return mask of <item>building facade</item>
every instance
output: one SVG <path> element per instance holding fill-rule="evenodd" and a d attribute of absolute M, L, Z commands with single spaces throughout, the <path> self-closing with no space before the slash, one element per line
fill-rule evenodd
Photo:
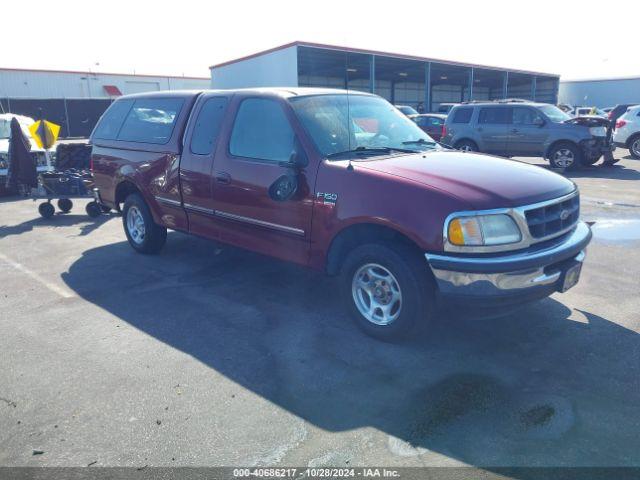
<path fill-rule="evenodd" d="M 309 86 L 349 89 L 375 93 L 395 104 L 409 105 L 424 111 L 437 111 L 441 104 L 475 100 L 490 100 L 508 98 L 520 98 L 549 103 L 557 103 L 558 95 L 559 75 L 493 67 L 382 52 L 302 42 L 294 42 L 285 45 L 210 67 L 212 88 L 283 87 Z"/>
<path fill-rule="evenodd" d="M 601 108 L 611 107 L 620 104 L 640 104 L 640 77 L 625 77 L 620 78 L 563 81 L 560 83 L 559 98 L 560 103 L 564 103 L 576 106 L 582 105 L 587 106 L 595 106 Z"/>
<path fill-rule="evenodd" d="M 43 117 L 62 126 L 61 137 L 87 137 L 104 111 L 116 97 L 123 95 L 150 91 L 167 90 L 200 89 L 209 88 L 210 78 L 121 74 L 92 72 L 35 70 L 0 68 L 0 113 L 14 113 L 28 116 L 37 119 Z"/>

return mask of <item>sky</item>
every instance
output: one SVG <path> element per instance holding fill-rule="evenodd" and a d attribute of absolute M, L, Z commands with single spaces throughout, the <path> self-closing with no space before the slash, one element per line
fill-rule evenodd
<path fill-rule="evenodd" d="M 376 50 L 479 64 L 560 74 L 565 79 L 640 76 L 640 59 L 637 20 L 640 16 L 640 0 L 597 1 L 549 0 L 500 1 L 488 0 L 407 0 L 386 2 L 382 0 L 328 0 L 198 1 L 192 0 L 154 1 L 138 0 L 99 2 L 67 0 L 31 0 L 27 2 L 3 2 L 1 12 L 4 47 L 0 56 L 0 67 L 50 69 L 196 76 L 209 77 L 208 66 L 296 40 Z M 11 37 L 20 42 L 19 48 L 8 48 Z M 625 18 L 636 26 L 622 24 Z"/>

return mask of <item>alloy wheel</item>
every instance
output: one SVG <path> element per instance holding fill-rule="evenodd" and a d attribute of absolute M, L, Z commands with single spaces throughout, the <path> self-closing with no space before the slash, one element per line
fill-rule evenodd
<path fill-rule="evenodd" d="M 562 168 L 567 168 L 574 164 L 575 159 L 574 154 L 570 149 L 566 148 L 561 148 L 555 152 L 554 157 L 554 163 L 558 166 Z"/>
<path fill-rule="evenodd" d="M 141 244 L 144 242 L 145 234 L 145 225 L 143 216 L 138 207 L 132 205 L 127 212 L 127 229 L 130 236 L 133 241 L 137 244 Z"/>
<path fill-rule="evenodd" d="M 399 317 L 402 306 L 402 293 L 398 282 L 392 273 L 380 264 L 371 263 L 362 266 L 355 272 L 352 282 L 352 296 L 358 310 L 363 317 L 373 324 L 383 326 L 391 324 Z"/>

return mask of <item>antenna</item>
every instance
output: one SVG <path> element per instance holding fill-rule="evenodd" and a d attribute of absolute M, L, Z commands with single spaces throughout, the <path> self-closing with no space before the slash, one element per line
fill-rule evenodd
<path fill-rule="evenodd" d="M 350 113 L 349 83 L 348 55 L 348 52 L 345 52 L 345 84 L 347 104 L 347 116 L 348 138 L 348 150 L 351 151 L 352 150 L 351 139 L 351 133 L 352 129 Z M 349 157 L 347 169 L 352 172 L 354 168 L 352 164 L 352 159 L 350 154 Z"/>

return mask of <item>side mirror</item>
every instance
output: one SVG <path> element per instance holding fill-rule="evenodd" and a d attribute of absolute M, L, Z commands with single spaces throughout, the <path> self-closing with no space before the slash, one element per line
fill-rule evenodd
<path fill-rule="evenodd" d="M 539 117 L 536 117 L 533 122 L 535 126 L 541 127 L 545 125 L 545 120 Z"/>
<path fill-rule="evenodd" d="M 280 162 L 279 165 L 285 167 L 292 168 L 297 170 L 306 167 L 308 164 L 308 158 L 302 149 L 299 149 L 292 151 L 288 161 Z"/>
<path fill-rule="evenodd" d="M 297 175 L 285 174 L 278 178 L 269 188 L 269 197 L 275 201 L 285 201 L 292 197 L 296 192 L 298 188 L 298 180 Z"/>

